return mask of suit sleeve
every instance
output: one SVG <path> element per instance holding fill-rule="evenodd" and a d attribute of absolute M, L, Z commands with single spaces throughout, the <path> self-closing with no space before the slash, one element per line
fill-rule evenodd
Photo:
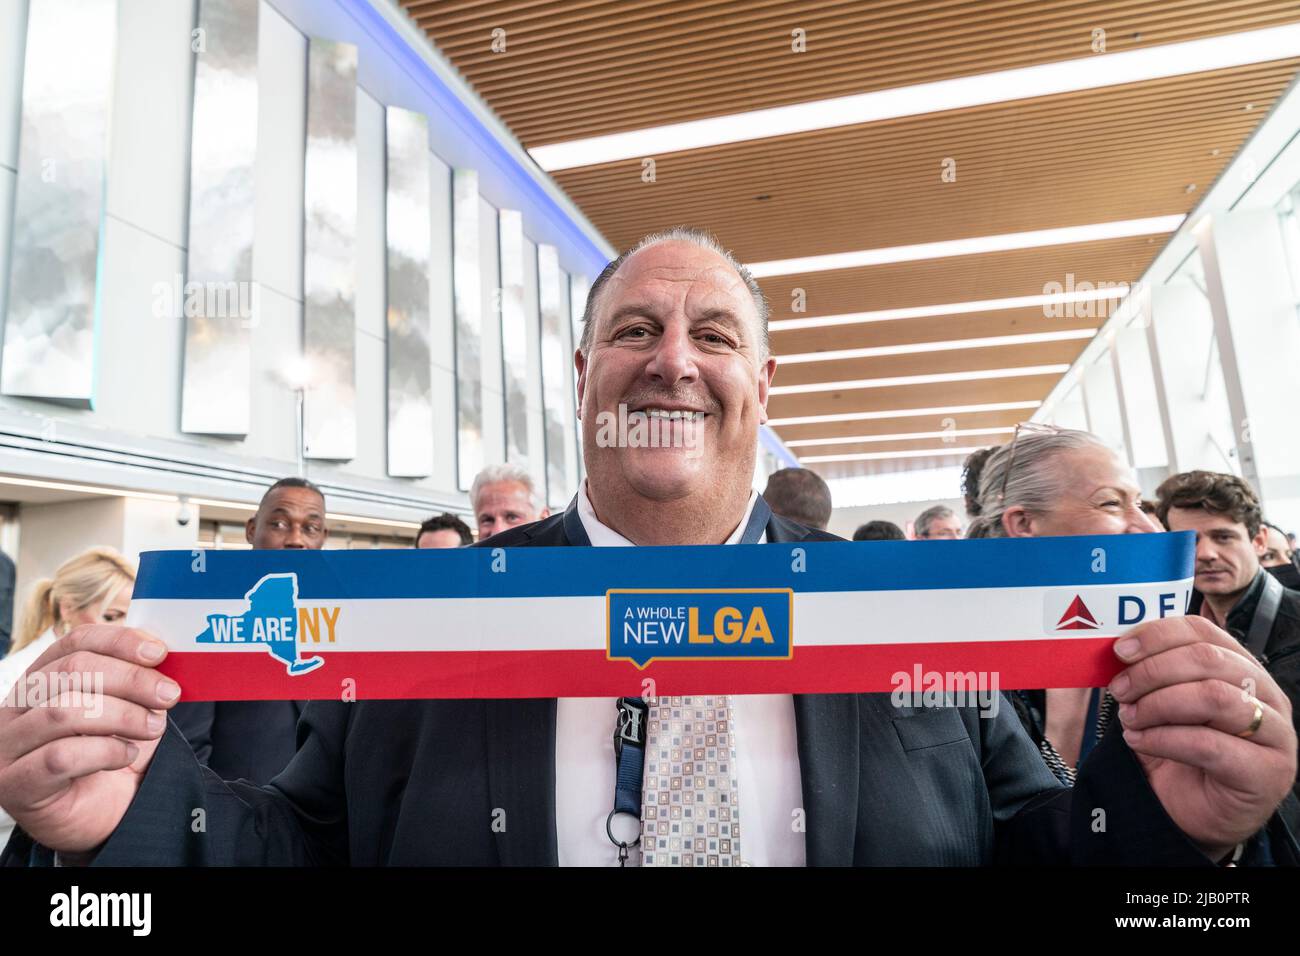
<path fill-rule="evenodd" d="M 1139 762 L 1118 732 L 1105 735 L 1081 766 L 1073 789 L 1061 787 L 1053 778 L 1009 708 L 1004 708 L 1014 723 L 1003 726 L 1000 718 L 982 721 L 985 772 L 997 827 L 995 859 L 1001 863 L 1027 865 L 1215 866 L 1174 823 L 1149 785 Z M 1300 862 L 1300 851 L 1281 814 L 1275 814 L 1263 830 L 1248 843 L 1242 863 L 1248 865 L 1295 865 Z M 1038 764 L 1037 772 L 1023 765 L 1030 760 Z"/>
<path fill-rule="evenodd" d="M 171 720 L 189 743 L 200 765 L 209 766 L 212 751 L 213 729 L 216 713 L 216 702 L 184 702 L 176 705 L 171 712 Z"/>
<path fill-rule="evenodd" d="M 1062 864 L 1068 861 L 1069 836 L 1068 831 L 1069 790 L 1063 787 L 1047 767 L 1033 742 L 1025 731 L 1010 699 L 1002 694 L 997 714 L 986 718 L 969 709 L 964 714 L 972 740 L 979 742 L 980 758 L 994 822 L 994 861 L 1001 863 L 1029 863 Z"/>
<path fill-rule="evenodd" d="M 170 722 L 137 794 L 120 824 L 96 855 L 94 866 L 286 866 L 347 865 L 348 859 L 347 819 L 342 769 L 350 712 L 345 702 L 308 705 L 299 726 L 299 750 L 285 770 L 263 788 L 242 781 L 226 782 L 199 763 L 182 733 Z M 16 830 L 0 863 L 7 866 L 47 863 L 50 855 Z"/>
<path fill-rule="evenodd" d="M 1004 706 L 996 719 L 981 721 L 984 767 L 995 819 L 995 862 L 1013 865 L 1137 865 L 1204 866 L 1213 865 L 1173 823 L 1149 786 L 1137 760 L 1117 732 L 1104 737 L 1081 766 L 1073 789 L 1062 786 L 1053 776 L 1010 706 Z"/>

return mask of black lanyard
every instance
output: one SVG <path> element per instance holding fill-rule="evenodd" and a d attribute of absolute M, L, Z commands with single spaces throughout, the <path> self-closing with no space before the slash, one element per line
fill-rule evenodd
<path fill-rule="evenodd" d="M 614 807 L 606 818 L 607 837 L 618 849 L 619 866 L 625 866 L 631 849 L 641 844 L 641 835 L 631 844 L 616 839 L 612 831 L 614 816 L 627 813 L 639 822 L 642 808 L 643 780 L 649 706 L 645 699 L 637 697 L 623 697 L 616 701 L 617 717 L 614 732 L 614 745 L 616 760 Z M 771 517 L 770 509 L 760 494 L 756 499 L 738 543 L 757 544 L 763 536 Z M 590 541 L 578 515 L 575 500 L 565 514 L 565 531 L 572 544 L 590 546 Z"/>
<path fill-rule="evenodd" d="M 631 844 L 616 839 L 612 831 L 613 818 L 619 814 L 629 814 L 640 823 L 645 749 L 649 705 L 643 698 L 623 697 L 616 700 L 617 719 L 614 737 L 614 745 L 616 756 L 616 773 L 614 807 L 608 815 L 606 825 L 608 838 L 618 847 L 619 866 L 625 866 L 631 848 L 640 845 L 641 835 Z"/>

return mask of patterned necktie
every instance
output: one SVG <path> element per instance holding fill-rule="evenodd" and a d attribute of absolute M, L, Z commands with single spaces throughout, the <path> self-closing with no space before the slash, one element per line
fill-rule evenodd
<path fill-rule="evenodd" d="M 726 696 L 696 696 L 656 698 L 649 712 L 642 811 L 642 866 L 740 866 L 739 840 L 740 836 L 731 699 Z"/>

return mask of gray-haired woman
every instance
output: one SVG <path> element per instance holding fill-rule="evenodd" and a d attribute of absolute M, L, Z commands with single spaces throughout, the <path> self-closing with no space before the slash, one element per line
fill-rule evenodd
<path fill-rule="evenodd" d="M 1146 533 L 1161 530 L 1143 511 L 1141 493 L 1127 464 L 1096 436 L 1088 432 L 1029 424 L 1018 427 L 1011 442 L 994 450 L 984 461 L 977 494 L 979 516 L 973 521 L 967 537 L 1006 537 Z M 1100 689 L 1065 688 L 1059 689 L 1010 691 L 1007 695 L 1048 766 L 1063 783 L 1072 785 L 1078 765 L 1108 728 L 1115 711 L 1114 699 Z"/>

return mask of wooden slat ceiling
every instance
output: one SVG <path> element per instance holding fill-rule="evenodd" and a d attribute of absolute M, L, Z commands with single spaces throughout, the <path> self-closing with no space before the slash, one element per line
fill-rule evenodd
<path fill-rule="evenodd" d="M 1078 315 L 1055 318 L 1046 318 L 1041 307 L 952 315 L 941 315 L 910 319 L 866 322 L 849 325 L 772 332 L 772 350 L 778 355 L 799 355 L 825 351 L 884 347 L 1032 333 L 1098 328 L 1111 310 L 1103 299 L 1090 305 L 1085 313 L 1082 303 L 1077 305 Z"/>
<path fill-rule="evenodd" d="M 836 0 L 816 4 L 769 0 L 572 0 L 402 0 L 408 12 L 528 146 L 786 104 L 1095 55 L 1091 47 L 1093 29 L 1105 29 L 1107 53 L 1295 21 L 1295 0 L 1226 3 L 1221 0 L 1114 0 L 1105 3 L 1074 0 Z M 791 30 L 805 30 L 806 53 L 791 52 Z M 492 30 L 506 30 L 506 52 L 492 51 Z"/>
<path fill-rule="evenodd" d="M 1059 376 L 1040 374 L 1030 376 L 933 384 L 912 384 L 805 394 L 771 396 L 769 403 L 769 415 L 775 418 L 933 408 L 965 405 L 1028 401 L 1041 401 L 1049 392 Z M 932 431 L 942 427 L 941 416 L 934 415 Z"/>
<path fill-rule="evenodd" d="M 1007 102 L 655 156 L 655 182 L 643 182 L 641 158 L 558 171 L 553 176 L 615 247 L 623 248 L 654 229 L 683 223 L 708 228 L 743 261 L 755 262 L 1078 225 L 1188 213 L 1222 173 L 1300 70 L 1300 60 L 1283 60 L 1118 86 Z M 1092 57 L 1105 70 L 1105 56 L 1092 50 L 1093 30 L 1105 29 L 1107 54 L 1300 21 L 1297 0 L 1108 0 L 896 0 L 793 3 L 786 0 L 401 0 L 410 15 L 528 147 L 720 115 L 1064 60 Z M 760 281 L 776 321 L 1042 294 L 1051 283 L 1138 280 L 1168 238 L 1156 235 L 766 278 Z M 1095 303 L 1054 318 L 1039 308 L 1004 309 L 772 332 L 773 354 L 782 355 L 1098 328 L 1109 314 L 1109 304 Z M 774 418 L 890 412 L 1045 399 L 1060 375 L 1041 375 L 774 395 L 768 409 Z M 1070 363 L 1087 343 L 1083 338 L 779 365 L 777 386 Z M 1030 410 L 897 416 L 775 427 L 787 441 L 1006 427 L 1031 416 Z M 797 446 L 804 456 L 934 450 L 935 456 L 811 464 L 828 478 L 958 464 L 950 449 L 999 443 L 1003 434 Z M 806 30 L 807 53 L 791 53 L 791 30 Z M 956 181 L 943 182 L 941 162 L 956 161 Z M 505 30 L 506 52 L 493 52 L 493 30 Z M 798 289 L 805 309 L 791 311 Z"/>
<path fill-rule="evenodd" d="M 1190 76 L 741 143 L 655 157 L 655 182 L 643 182 L 641 159 L 557 172 L 554 177 L 617 248 L 624 248 L 649 231 L 683 223 L 708 225 L 743 262 L 787 258 L 792 247 L 808 255 L 1187 212 L 1232 156 L 1295 73 L 1298 61 L 1285 61 Z M 956 182 L 941 181 L 941 161 L 956 160 Z"/>
<path fill-rule="evenodd" d="M 1137 237 L 945 258 L 763 279 L 759 283 L 772 306 L 772 319 L 790 319 L 1036 295 L 1042 295 L 1045 281 L 1064 282 L 1071 273 L 1076 281 L 1123 283 L 1137 278 L 1161 247 L 1162 237 Z M 792 313 L 795 289 L 804 289 L 805 313 Z"/>
<path fill-rule="evenodd" d="M 828 479 L 903 472 L 919 469 L 946 467 L 961 467 L 968 453 L 946 453 L 937 447 L 933 456 L 926 456 L 855 462 L 812 463 L 806 466 Z M 961 497 L 955 485 L 950 496 L 955 499 Z M 998 443 L 981 442 L 980 447 Z M 977 447 L 964 445 L 959 447 Z"/>
<path fill-rule="evenodd" d="M 782 433 L 787 441 L 817 440 L 858 436 L 879 436 L 943 430 L 945 427 L 958 430 L 1013 427 L 1025 418 L 1023 410 L 1012 410 L 960 413 L 944 416 L 903 416 L 885 419 L 869 419 L 814 425 L 791 425 L 782 427 Z M 809 446 L 810 450 L 801 450 L 801 454 L 832 454 L 835 445 Z M 941 420 L 936 423 L 936 418 L 952 418 L 951 426 Z M 994 443 L 991 439 L 980 444 Z"/>

